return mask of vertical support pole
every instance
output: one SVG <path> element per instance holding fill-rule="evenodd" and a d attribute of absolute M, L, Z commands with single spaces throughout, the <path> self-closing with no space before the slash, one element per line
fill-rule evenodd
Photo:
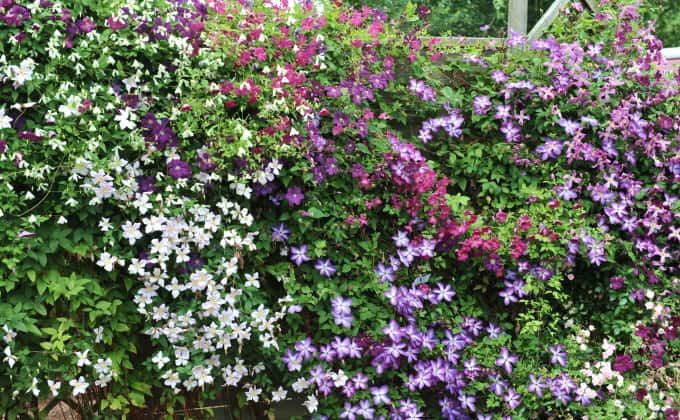
<path fill-rule="evenodd" d="M 508 34 L 512 28 L 512 30 L 518 33 L 527 34 L 528 18 L 528 0 L 509 0 L 508 11 Z"/>

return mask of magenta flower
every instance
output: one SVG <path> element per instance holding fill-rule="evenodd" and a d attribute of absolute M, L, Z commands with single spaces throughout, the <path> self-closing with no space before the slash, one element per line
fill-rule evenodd
<path fill-rule="evenodd" d="M 610 285 L 611 289 L 618 290 L 624 287 L 624 278 L 622 277 L 617 277 L 619 276 L 610 278 Z"/>
<path fill-rule="evenodd" d="M 171 161 L 167 164 L 168 170 L 169 175 L 175 179 L 188 178 L 191 176 L 191 169 L 188 163 L 178 159 L 176 159 Z"/>

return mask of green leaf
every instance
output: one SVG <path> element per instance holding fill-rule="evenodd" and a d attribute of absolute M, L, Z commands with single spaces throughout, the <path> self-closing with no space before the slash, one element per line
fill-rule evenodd
<path fill-rule="evenodd" d="M 313 218 L 317 219 L 327 217 L 329 216 L 321 210 L 315 207 L 310 207 L 308 210 L 309 215 Z"/>

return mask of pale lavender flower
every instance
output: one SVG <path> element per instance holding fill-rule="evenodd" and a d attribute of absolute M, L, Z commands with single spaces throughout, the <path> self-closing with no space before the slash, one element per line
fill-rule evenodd
<path fill-rule="evenodd" d="M 291 247 L 291 260 L 299 266 L 303 263 L 312 260 L 307 255 L 308 246 L 304 244 L 299 247 Z"/>
<path fill-rule="evenodd" d="M 518 407 L 521 403 L 520 395 L 512 388 L 508 388 L 508 391 L 504 397 L 503 397 L 506 402 L 511 409 L 514 409 Z"/>
<path fill-rule="evenodd" d="M 562 366 L 562 367 L 566 366 L 567 362 L 567 353 L 563 351 L 562 345 L 555 346 L 549 346 L 549 350 L 551 354 L 551 364 L 558 364 Z"/>
<path fill-rule="evenodd" d="M 391 400 L 388 394 L 389 388 L 386 384 L 382 386 L 372 387 L 370 391 L 373 397 L 373 401 L 375 405 L 386 404 L 390 404 Z"/>
<path fill-rule="evenodd" d="M 495 366 L 503 367 L 508 374 L 512 372 L 513 366 L 518 361 L 518 357 L 510 354 L 509 350 L 505 347 L 503 347 L 500 353 L 500 357 L 496 359 Z"/>
<path fill-rule="evenodd" d="M 483 95 L 485 96 L 478 96 L 474 98 L 473 102 L 474 112 L 479 115 L 485 114 L 491 109 L 492 103 L 489 98 L 490 97 Z"/>

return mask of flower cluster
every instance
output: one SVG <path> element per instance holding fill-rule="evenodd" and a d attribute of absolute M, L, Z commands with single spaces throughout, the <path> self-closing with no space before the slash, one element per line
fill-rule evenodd
<path fill-rule="evenodd" d="M 259 419 L 270 405 L 290 398 L 299 403 L 302 416 L 313 412 L 321 418 L 559 418 L 678 417 L 674 370 L 678 354 L 680 209 L 679 76 L 665 71 L 653 28 L 640 21 L 639 4 L 626 0 L 605 2 L 589 17 L 580 3 L 568 5 L 547 38 L 535 41 L 511 32 L 507 45 L 460 45 L 422 37 L 425 27 L 409 5 L 404 21 L 390 21 L 382 11 L 334 2 L 153 0 L 117 6 L 40 1 L 27 5 L 5 0 L 0 5 L 0 40 L 9 47 L 0 58 L 0 273 L 2 356 L 0 364 L 0 408 L 7 417 L 40 416 L 60 400 L 78 407 L 84 416 L 137 416 L 195 408 L 219 398 L 232 407 L 249 407 Z"/>

